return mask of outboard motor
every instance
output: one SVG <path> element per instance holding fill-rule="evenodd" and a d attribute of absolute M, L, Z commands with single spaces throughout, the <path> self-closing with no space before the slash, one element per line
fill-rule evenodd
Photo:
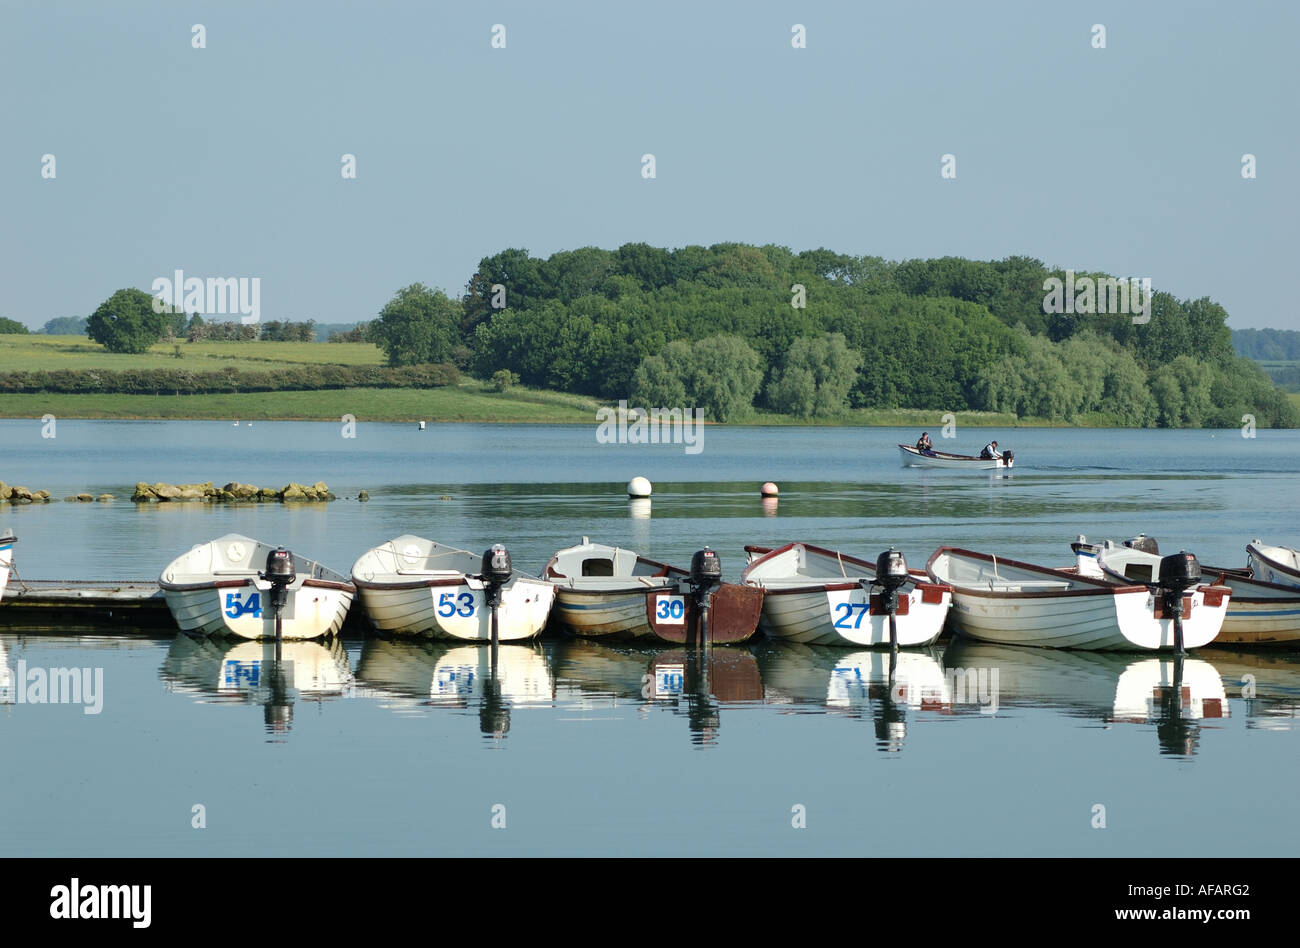
<path fill-rule="evenodd" d="M 499 627 L 498 608 L 501 602 L 501 591 L 512 575 L 512 566 L 510 556 L 505 547 L 498 543 L 483 553 L 481 564 L 481 578 L 485 585 L 485 601 L 491 612 L 490 625 L 490 636 L 494 661 L 499 638 Z"/>
<path fill-rule="evenodd" d="M 1140 552 L 1148 553 L 1154 555 L 1159 555 L 1159 551 L 1158 544 L 1155 538 L 1140 533 L 1138 536 L 1124 541 L 1124 546 Z"/>
<path fill-rule="evenodd" d="M 879 555 L 876 562 L 876 583 L 882 587 L 882 604 L 889 617 L 889 630 L 891 650 L 896 651 L 898 647 L 897 642 L 896 615 L 899 603 L 899 590 L 909 579 L 908 569 L 903 554 L 892 547 Z"/>
<path fill-rule="evenodd" d="M 695 602 L 698 625 L 697 632 L 697 644 L 703 645 L 707 642 L 709 629 L 708 612 L 712 589 L 721 583 L 722 571 L 720 560 L 716 552 L 706 546 L 703 550 L 697 551 L 692 557 L 689 574 L 690 594 Z"/>
<path fill-rule="evenodd" d="M 282 547 L 277 547 L 268 554 L 265 571 L 259 577 L 271 584 L 270 601 L 274 617 L 277 648 L 282 636 L 282 610 L 287 601 L 288 587 L 294 583 L 296 579 L 292 553 Z"/>
<path fill-rule="evenodd" d="M 1003 454 L 1006 465 L 1009 468 L 1012 464 L 1014 459 L 1014 455 L 1012 449 L 1007 449 Z"/>
<path fill-rule="evenodd" d="M 1184 653 L 1182 624 L 1183 594 L 1201 582 L 1202 574 L 1198 560 L 1192 553 L 1182 552 L 1166 556 L 1160 560 L 1157 587 L 1162 600 L 1162 611 L 1174 619 L 1175 651 L 1180 654 Z"/>

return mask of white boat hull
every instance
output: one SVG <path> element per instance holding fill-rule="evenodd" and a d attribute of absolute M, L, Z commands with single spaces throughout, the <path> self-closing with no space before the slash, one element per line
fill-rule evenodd
<path fill-rule="evenodd" d="M 7 583 L 12 564 L 13 550 L 15 539 L 10 535 L 0 536 L 0 599 L 2 599 Z"/>
<path fill-rule="evenodd" d="M 771 638 L 808 645 L 890 646 L 889 618 L 879 598 L 883 590 L 875 581 L 875 563 L 798 541 L 775 549 L 746 548 L 752 558 L 741 575 L 743 583 L 765 590 L 759 627 Z M 941 635 L 952 600 L 952 590 L 944 585 L 918 581 L 913 573 L 899 590 L 899 607 L 895 616 L 897 643 L 900 647 L 922 647 L 932 644 Z"/>
<path fill-rule="evenodd" d="M 760 626 L 766 634 L 775 639 L 812 645 L 890 646 L 889 616 L 871 612 L 865 591 L 859 586 L 851 589 L 821 588 L 799 591 L 766 588 Z M 937 589 L 927 602 L 924 588 L 915 588 L 904 596 L 908 601 L 906 614 L 895 616 L 899 647 L 922 647 L 934 643 L 942 632 L 951 603 L 951 592 Z"/>
<path fill-rule="evenodd" d="M 459 583 L 423 584 L 389 588 L 359 583 L 360 596 L 367 613 L 377 629 L 387 634 L 426 636 L 443 639 L 483 642 L 491 640 L 491 611 L 486 604 L 486 591 L 481 579 L 466 576 Z M 519 641 L 534 638 L 544 630 L 555 598 L 554 586 L 541 581 L 516 577 L 502 589 L 502 600 L 498 610 L 498 641 Z"/>
<path fill-rule="evenodd" d="M 951 619 L 956 630 L 967 637 L 986 642 L 1041 647 L 1110 650 L 1154 650 L 1175 648 L 1174 619 L 1163 615 L 1159 598 L 1145 586 L 1120 586 L 1102 579 L 943 547 L 932 556 L 928 567 L 932 579 L 954 586 Z M 1219 586 L 1200 586 L 1183 596 L 1183 647 L 1195 648 L 1209 644 L 1219 633 L 1230 599 L 1230 590 Z"/>
<path fill-rule="evenodd" d="M 275 638 L 275 620 L 270 604 L 270 584 L 260 580 L 249 579 L 236 586 L 223 584 L 194 589 L 164 591 L 165 599 L 179 628 L 189 634 L 234 636 L 245 639 Z M 335 634 L 341 629 L 354 595 L 343 589 L 305 585 L 300 580 L 296 588 L 290 587 L 281 615 L 282 633 L 284 639 L 307 640 Z"/>

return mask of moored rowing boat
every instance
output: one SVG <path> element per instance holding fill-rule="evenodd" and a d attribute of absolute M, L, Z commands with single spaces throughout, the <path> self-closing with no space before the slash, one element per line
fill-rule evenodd
<path fill-rule="evenodd" d="M 890 646 L 889 617 L 885 601 L 886 591 L 878 581 L 876 564 L 821 547 L 795 542 L 761 553 L 748 564 L 742 574 L 742 582 L 764 589 L 762 628 L 770 637 L 813 645 Z M 895 617 L 898 647 L 926 646 L 934 642 L 942 632 L 952 598 L 952 589 L 944 584 L 927 582 L 910 575 L 898 590 L 898 605 Z"/>
<path fill-rule="evenodd" d="M 1146 585 L 1119 585 L 1071 570 L 1053 569 L 953 547 L 942 547 L 932 555 L 926 569 L 933 580 L 953 586 L 952 622 L 967 637 L 996 643 L 1061 648 L 1135 650 L 1176 648 L 1175 621 L 1164 595 L 1151 592 Z M 1190 649 L 1208 644 L 1219 632 L 1231 593 L 1227 587 L 1203 584 L 1181 591 L 1183 646 Z"/>
<path fill-rule="evenodd" d="M 229 534 L 195 547 L 170 563 L 162 572 L 159 583 L 175 621 L 182 631 L 206 635 L 229 635 L 248 639 L 271 638 L 276 636 L 276 615 L 271 602 L 272 582 L 262 577 L 259 568 L 276 549 L 267 544 L 238 534 Z M 311 560 L 291 554 L 293 581 L 283 588 L 287 598 L 280 612 L 283 639 L 311 639 L 339 632 L 356 590 L 347 578 Z"/>
<path fill-rule="evenodd" d="M 398 635 L 418 635 L 483 642 L 491 641 L 493 582 L 482 575 L 483 559 L 470 552 L 411 535 L 401 535 L 366 552 L 353 564 L 352 575 L 369 619 L 380 632 Z M 496 610 L 499 642 L 531 639 L 543 632 L 553 604 L 556 591 L 552 585 L 522 572 L 511 570 L 508 580 L 499 585 L 500 603 Z"/>

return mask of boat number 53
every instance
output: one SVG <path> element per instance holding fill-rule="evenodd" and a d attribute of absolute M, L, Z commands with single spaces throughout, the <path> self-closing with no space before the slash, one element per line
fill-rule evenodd
<path fill-rule="evenodd" d="M 476 607 L 474 597 L 471 592 L 462 592 L 458 595 L 450 592 L 445 592 L 440 595 L 437 612 L 440 617 L 449 618 L 456 615 L 463 617 L 470 617 L 474 615 Z"/>

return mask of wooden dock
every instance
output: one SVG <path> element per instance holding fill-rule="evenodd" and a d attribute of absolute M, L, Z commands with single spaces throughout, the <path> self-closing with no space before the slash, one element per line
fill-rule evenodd
<path fill-rule="evenodd" d="M 107 626 L 176 630 L 158 582 L 148 580 L 24 580 L 12 575 L 0 603 L 0 627 L 59 628 L 73 625 L 100 628 Z"/>

